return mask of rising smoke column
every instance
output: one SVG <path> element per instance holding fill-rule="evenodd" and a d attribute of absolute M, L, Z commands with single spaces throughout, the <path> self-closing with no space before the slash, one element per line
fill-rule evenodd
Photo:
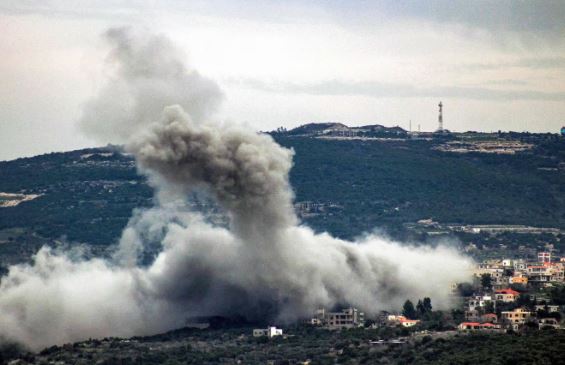
<path fill-rule="evenodd" d="M 143 335 L 180 327 L 189 316 L 236 314 L 263 321 L 290 321 L 309 315 L 316 307 L 352 304 L 372 315 L 383 309 L 396 309 L 408 298 L 432 297 L 436 308 L 449 307 L 450 284 L 468 279 L 471 262 L 447 247 L 412 247 L 369 234 L 353 243 L 337 239 L 326 233 L 317 234 L 299 222 L 292 208 L 293 193 L 288 180 L 293 152 L 281 147 L 270 137 L 236 125 L 227 125 L 203 119 L 198 107 L 215 87 L 198 77 L 191 95 L 195 105 L 162 105 L 162 113 L 154 118 L 155 109 L 143 106 L 150 83 L 140 82 L 142 92 L 135 90 L 137 83 L 131 83 L 135 118 L 120 114 L 107 120 L 109 128 L 136 128 L 125 149 L 134 154 L 140 172 L 147 175 L 157 194 L 155 208 L 135 212 L 123 233 L 114 260 L 86 259 L 44 248 L 36 255 L 33 264 L 12 266 L 0 284 L 0 338 L 27 344 L 31 349 L 94 337 Z M 136 38 L 127 29 L 109 31 L 119 35 L 122 41 L 114 44 L 113 54 L 140 48 L 148 52 L 134 52 L 119 64 L 125 79 L 142 63 L 159 70 L 178 63 L 181 70 L 188 70 L 178 59 L 166 57 L 160 62 L 161 37 Z M 183 203 L 193 190 L 206 194 L 224 209 L 230 221 L 227 227 L 213 225 L 204 213 L 192 211 Z M 160 242 L 162 249 L 152 264 L 145 267 L 137 265 L 137 258 L 148 240 Z M 162 87 L 172 77 L 166 71 L 160 80 L 157 72 L 150 71 L 156 79 L 156 95 L 161 95 Z M 105 89 L 94 99 L 119 104 L 120 100 L 111 98 Z M 181 90 L 190 89 L 190 82 L 179 73 L 186 84 Z M 110 83 L 122 83 L 127 81 L 113 79 Z M 177 99 L 187 101 L 182 92 Z M 104 104 L 93 103 L 97 108 L 104 108 Z"/>
<path fill-rule="evenodd" d="M 111 28 L 104 33 L 103 37 L 111 47 L 107 59 L 108 73 L 112 74 L 98 94 L 85 104 L 78 126 L 88 136 L 102 143 L 125 143 L 131 134 L 158 119 L 165 105 L 180 104 L 196 121 L 205 120 L 213 114 L 224 97 L 215 82 L 202 76 L 195 70 L 187 66 L 184 61 L 185 55 L 173 45 L 168 38 L 139 29 L 123 28 Z"/>

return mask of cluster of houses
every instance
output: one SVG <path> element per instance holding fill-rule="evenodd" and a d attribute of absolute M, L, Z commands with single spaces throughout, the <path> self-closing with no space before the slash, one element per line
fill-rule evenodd
<path fill-rule="evenodd" d="M 539 289 L 560 285 L 564 283 L 565 257 L 553 262 L 550 252 L 539 252 L 538 257 L 538 262 L 526 262 L 521 259 L 490 260 L 479 264 L 474 274 L 476 285 L 480 289 L 470 297 L 465 298 L 465 322 L 460 323 L 458 327 L 461 330 L 502 330 L 510 328 L 517 330 L 527 323 L 540 328 L 548 327 L 559 328 L 559 317 L 551 314 L 562 312 L 560 306 L 552 303 L 549 299 L 532 293 L 538 293 Z M 522 295 L 527 300 L 528 306 L 523 305 L 524 300 L 519 300 Z M 522 291 L 514 290 L 512 286 Z M 489 287 L 484 287 L 487 282 Z M 543 313 L 543 318 L 538 314 Z"/>
<path fill-rule="evenodd" d="M 527 262 L 522 259 L 489 260 L 481 263 L 475 272 L 475 276 L 479 278 L 484 274 L 490 275 L 493 288 L 498 289 L 502 289 L 511 284 L 533 285 L 545 287 L 554 285 L 556 283 L 565 283 L 565 257 L 562 257 L 558 260 L 552 260 L 551 252 L 538 252 L 538 262 Z"/>
<path fill-rule="evenodd" d="M 547 327 L 559 329 L 561 314 L 565 309 L 552 301 L 548 296 L 543 294 L 545 289 L 565 285 L 565 257 L 553 260 L 550 252 L 539 252 L 537 262 L 528 262 L 522 259 L 489 260 L 478 264 L 474 274 L 475 278 L 473 294 L 463 298 L 464 320 L 457 326 L 460 331 L 504 331 L 508 329 L 520 330 L 524 325 L 541 329 Z M 306 321 L 308 324 L 331 330 L 365 327 L 365 314 L 356 308 L 350 307 L 337 311 L 331 311 L 321 308 L 315 311 L 313 317 Z M 417 325 L 422 321 L 383 311 L 376 319 L 372 327 L 385 326 L 410 328 Z M 275 327 L 269 327 L 265 329 L 253 329 L 253 336 L 258 337 L 266 336 L 270 338 L 283 335 L 282 330 Z"/>

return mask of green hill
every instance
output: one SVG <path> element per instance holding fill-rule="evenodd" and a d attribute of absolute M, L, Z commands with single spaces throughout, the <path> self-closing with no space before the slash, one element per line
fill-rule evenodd
<path fill-rule="evenodd" d="M 508 224 L 565 229 L 565 140 L 556 136 L 538 135 L 490 135 L 490 139 L 530 144 L 527 149 L 513 154 L 444 152 L 439 147 L 446 146 L 446 139 L 365 139 L 297 137 L 287 133 L 277 133 L 273 135 L 281 145 L 295 149 L 294 166 L 291 173 L 291 182 L 296 194 L 297 210 L 305 223 L 320 231 L 324 230 L 340 237 L 351 238 L 375 229 L 381 229 L 396 237 L 424 240 L 430 236 L 406 227 L 425 218 L 444 224 Z M 55 153 L 29 158 L 0 162 L 0 193 L 36 194 L 41 196 L 14 206 L 0 207 L 0 257 L 11 262 L 20 256 L 28 256 L 33 247 L 64 238 L 71 242 L 84 242 L 102 250 L 115 242 L 134 209 L 151 205 L 152 191 L 136 172 L 134 161 L 116 148 L 107 147 L 62 153 Z M 451 136 L 451 140 L 473 143 L 481 137 L 472 135 Z M 559 246 L 562 235 L 536 235 Z M 477 235 L 457 234 L 465 242 L 477 241 Z"/>

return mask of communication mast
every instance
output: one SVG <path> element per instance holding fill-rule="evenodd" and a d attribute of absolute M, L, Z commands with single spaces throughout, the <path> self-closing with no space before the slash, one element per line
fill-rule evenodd
<path fill-rule="evenodd" d="M 439 124 L 437 132 L 443 132 L 443 120 L 442 109 L 443 105 L 441 101 L 440 100 L 439 106 L 438 104 L 439 108 L 438 124 Z"/>

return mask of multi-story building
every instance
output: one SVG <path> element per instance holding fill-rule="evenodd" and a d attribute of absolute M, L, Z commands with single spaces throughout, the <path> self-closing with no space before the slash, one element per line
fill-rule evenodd
<path fill-rule="evenodd" d="M 488 303 L 492 302 L 493 298 L 489 295 L 475 295 L 470 299 L 468 300 L 467 305 L 469 311 L 477 310 L 477 309 L 485 307 Z"/>
<path fill-rule="evenodd" d="M 327 312 L 324 308 L 319 309 L 315 312 L 315 316 L 311 319 L 312 324 L 321 325 L 331 329 L 339 329 L 360 327 L 364 325 L 364 313 L 359 311 L 357 308 L 350 307 L 339 312 Z"/>
<path fill-rule="evenodd" d="M 501 312 L 501 316 L 502 320 L 513 325 L 521 325 L 525 323 L 527 319 L 533 317 L 534 313 L 527 310 L 523 308 L 517 308 L 512 311 L 505 311 Z"/>
<path fill-rule="evenodd" d="M 527 268 L 527 263 L 522 259 L 516 259 L 518 260 L 513 260 L 513 266 L 515 273 L 518 272 L 520 272 L 525 273 L 525 272 Z"/>
<path fill-rule="evenodd" d="M 520 293 L 512 289 L 509 288 L 505 289 L 495 290 L 495 300 L 505 302 L 514 302 L 516 299 L 520 294 Z"/>
<path fill-rule="evenodd" d="M 536 313 L 538 311 L 546 311 L 550 313 L 559 312 L 560 312 L 560 306 L 558 305 L 547 305 L 541 304 L 539 305 L 535 305 L 534 309 L 535 309 Z"/>
<path fill-rule="evenodd" d="M 538 255 L 538 262 L 543 264 L 546 263 L 551 263 L 551 253 L 549 252 L 539 252 Z"/>
<path fill-rule="evenodd" d="M 548 264 L 543 265 L 528 265 L 527 270 L 527 274 L 529 282 L 538 282 L 536 283 L 545 282 L 551 282 L 552 276 L 551 266 Z"/>

